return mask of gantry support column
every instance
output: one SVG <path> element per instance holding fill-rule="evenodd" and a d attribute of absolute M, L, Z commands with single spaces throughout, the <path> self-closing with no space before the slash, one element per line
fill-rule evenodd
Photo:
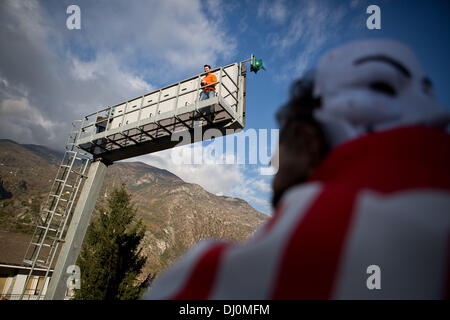
<path fill-rule="evenodd" d="M 96 161 L 91 164 L 87 179 L 84 184 L 72 217 L 65 239 L 49 284 L 47 290 L 45 297 L 46 300 L 64 300 L 67 288 L 67 280 L 70 274 L 66 273 L 68 266 L 75 265 L 82 246 L 83 242 L 90 220 L 93 211 L 108 167 L 101 161 Z"/>

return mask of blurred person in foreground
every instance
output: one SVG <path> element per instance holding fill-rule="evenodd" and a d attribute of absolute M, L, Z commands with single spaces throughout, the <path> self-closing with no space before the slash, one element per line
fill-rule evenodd
<path fill-rule="evenodd" d="M 431 81 L 425 74 L 412 51 L 401 43 L 388 40 L 369 40 L 354 42 L 332 50 L 322 58 L 317 68 L 292 85 L 290 99 L 276 114 L 280 125 L 279 168 L 273 182 L 274 216 L 242 245 L 220 240 L 203 241 L 175 263 L 170 269 L 159 277 L 145 295 L 144 299 L 446 299 L 449 293 L 450 223 L 450 136 L 446 129 L 450 121 L 450 114 L 434 97 Z"/>

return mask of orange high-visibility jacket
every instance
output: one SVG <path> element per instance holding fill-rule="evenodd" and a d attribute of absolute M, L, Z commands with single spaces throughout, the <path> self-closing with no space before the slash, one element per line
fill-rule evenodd
<path fill-rule="evenodd" d="M 214 74 L 210 73 L 209 73 L 201 80 L 206 82 L 206 85 L 217 82 L 217 78 Z M 205 91 L 215 90 L 216 83 L 214 85 L 203 88 L 202 90 Z"/>

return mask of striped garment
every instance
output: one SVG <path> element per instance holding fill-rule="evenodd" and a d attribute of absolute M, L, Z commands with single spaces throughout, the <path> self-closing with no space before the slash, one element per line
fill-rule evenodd
<path fill-rule="evenodd" d="M 273 216 L 251 239 L 242 244 L 213 240 L 204 241 L 179 260 L 166 272 L 159 277 L 145 295 L 146 299 L 447 299 L 449 291 L 450 199 L 450 135 L 443 130 L 415 126 L 396 129 L 364 136 L 335 148 L 317 170 L 309 182 L 292 188 L 284 195 Z M 369 289 L 367 283 L 370 276 L 367 268 L 373 264 L 379 267 L 380 289 Z"/>

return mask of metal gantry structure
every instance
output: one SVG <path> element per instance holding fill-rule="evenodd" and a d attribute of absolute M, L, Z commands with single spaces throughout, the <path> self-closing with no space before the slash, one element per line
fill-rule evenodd
<path fill-rule="evenodd" d="M 181 132 L 188 133 L 195 138 L 188 142 L 192 143 L 203 140 L 203 134 L 196 138 L 194 130 L 218 129 L 222 135 L 238 132 L 245 127 L 246 92 L 246 63 L 254 59 L 252 54 L 251 59 L 210 70 L 217 78 L 217 82 L 208 86 L 215 85 L 215 96 L 205 100 L 200 100 L 200 93 L 206 86 L 202 86 L 200 80 L 206 73 L 200 74 L 122 103 L 99 110 L 86 116 L 81 120 L 75 121 L 67 144 L 65 153 L 45 204 L 41 212 L 40 219 L 26 253 L 24 263 L 32 267 L 26 280 L 31 282 L 34 269 L 43 267 L 46 271 L 46 280 L 53 267 L 52 277 L 48 284 L 45 299 L 64 299 L 67 290 L 68 268 L 76 263 L 99 192 L 105 176 L 107 166 L 116 161 L 171 148 L 179 144 L 179 139 L 173 139 L 174 135 Z M 26 284 L 21 298 L 26 299 Z"/>
<path fill-rule="evenodd" d="M 212 128 L 218 129 L 225 135 L 227 130 L 238 130 L 245 127 L 245 113 L 246 71 L 245 64 L 234 63 L 230 65 L 210 70 L 217 77 L 216 88 L 216 95 L 212 98 L 200 101 L 200 93 L 203 88 L 200 83 L 203 73 L 122 103 L 97 111 L 86 116 L 83 120 L 78 142 L 79 147 L 105 162 L 112 162 L 174 147 L 179 141 L 170 139 L 174 133 L 187 130 L 192 131 L 196 122 L 201 122 L 201 126 L 204 130 Z"/>
<path fill-rule="evenodd" d="M 78 194 L 90 163 L 90 158 L 88 154 L 77 148 L 75 144 L 79 130 L 74 123 L 66 145 L 66 149 L 46 201 L 41 211 L 36 228 L 27 249 L 23 262 L 30 267 L 30 270 L 20 299 L 29 298 L 33 295 L 39 293 L 28 284 L 32 281 L 32 276 L 35 269 L 45 269 L 44 286 L 48 283 L 49 278 L 49 274 L 54 263 L 56 255 L 65 239 L 67 228 L 71 218 L 72 210 L 78 198 Z"/>

